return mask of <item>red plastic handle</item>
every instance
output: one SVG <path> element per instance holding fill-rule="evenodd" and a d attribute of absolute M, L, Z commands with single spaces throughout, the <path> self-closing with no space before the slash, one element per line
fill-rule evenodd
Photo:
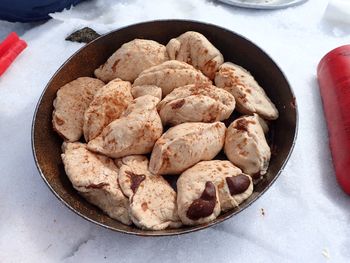
<path fill-rule="evenodd" d="M 320 89 L 328 128 L 330 147 L 337 179 L 339 184 L 346 193 L 350 195 L 350 45 L 346 45 L 335 49 L 328 53 L 319 63 L 317 72 Z"/>
<path fill-rule="evenodd" d="M 27 46 L 26 42 L 20 39 L 19 39 L 18 35 L 14 32 L 13 32 L 8 35 L 8 36 L 0 45 L 0 76 L 3 74 L 16 58 Z"/>
<path fill-rule="evenodd" d="M 0 45 L 0 57 L 4 55 L 10 47 L 16 43 L 19 39 L 18 35 L 14 32 L 11 32 L 6 38 Z"/>

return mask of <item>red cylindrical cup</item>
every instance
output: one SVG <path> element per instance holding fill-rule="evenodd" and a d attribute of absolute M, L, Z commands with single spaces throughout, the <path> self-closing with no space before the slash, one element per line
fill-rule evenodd
<path fill-rule="evenodd" d="M 323 57 L 318 66 L 317 73 L 321 96 L 328 128 L 330 148 L 331 150 L 335 171 L 338 182 L 344 191 L 348 194 L 350 194 L 350 45 L 346 45 L 334 49 Z"/>

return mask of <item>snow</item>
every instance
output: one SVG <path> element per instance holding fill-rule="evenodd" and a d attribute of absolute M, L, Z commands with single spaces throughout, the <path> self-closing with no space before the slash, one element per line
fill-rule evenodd
<path fill-rule="evenodd" d="M 316 67 L 323 55 L 335 47 L 349 43 L 350 37 L 345 27 L 337 27 L 322 18 L 328 4 L 327 0 L 309 1 L 303 5 L 282 10 L 268 11 L 251 10 L 231 7 L 214 1 L 194 0 L 115 1 L 109 0 L 97 0 L 86 2 L 62 13 L 55 13 L 52 20 L 40 25 L 11 25 L 1 22 L 0 27 L 1 37 L 11 30 L 17 30 L 27 42 L 28 47 L 0 79 L 0 212 L 0 262 L 206 262 L 333 262 L 348 262 L 350 255 L 350 237 L 349 223 L 350 199 L 339 188 L 335 179 L 328 146 L 327 132 L 316 77 Z M 206 230 L 177 237 L 143 238 L 116 233 L 88 222 L 73 213 L 55 198 L 38 174 L 31 152 L 31 123 L 36 104 L 44 87 L 59 66 L 82 45 L 63 40 L 71 32 L 84 26 L 89 26 L 102 33 L 138 22 L 169 18 L 190 19 L 213 23 L 227 28 L 245 36 L 261 47 L 277 62 L 288 78 L 296 95 L 300 116 L 298 140 L 291 158 L 279 179 L 258 201 L 237 216 L 221 224 Z M 263 217 L 261 209 L 266 213 Z"/>

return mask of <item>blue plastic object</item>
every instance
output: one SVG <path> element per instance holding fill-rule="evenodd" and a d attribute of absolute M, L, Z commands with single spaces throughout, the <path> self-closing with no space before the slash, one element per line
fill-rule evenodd
<path fill-rule="evenodd" d="M 0 20 L 6 20 L 12 22 L 30 22 L 44 20 L 51 18 L 47 15 L 50 13 L 61 11 L 65 8 L 69 8 L 71 5 L 75 5 L 85 0 L 0 0 Z"/>

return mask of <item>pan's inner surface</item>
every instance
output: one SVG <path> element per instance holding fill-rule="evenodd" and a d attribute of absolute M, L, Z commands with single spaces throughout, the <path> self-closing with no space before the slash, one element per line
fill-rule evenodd
<path fill-rule="evenodd" d="M 93 222 L 108 228 L 121 232 L 140 235 L 173 235 L 186 233 L 204 228 L 225 220 L 248 206 L 266 190 L 277 177 L 288 158 L 293 146 L 296 133 L 297 117 L 293 94 L 287 81 L 283 74 L 274 62 L 259 48 L 244 38 L 230 31 L 211 25 L 192 21 L 169 20 L 149 22 L 130 26 L 110 33 L 98 39 L 84 47 L 71 57 L 56 73 L 48 84 L 38 104 L 34 118 L 32 136 L 33 150 L 37 165 L 43 178 L 57 197 L 76 213 Z M 274 122 L 271 131 L 270 143 L 273 153 L 267 175 L 255 187 L 254 194 L 237 208 L 221 215 L 214 221 L 204 225 L 192 227 L 184 227 L 179 229 L 156 231 L 144 231 L 132 226 L 126 226 L 110 218 L 97 208 L 87 202 L 74 190 L 65 173 L 60 155 L 62 141 L 52 128 L 52 121 L 53 101 L 59 88 L 63 85 L 81 76 L 93 76 L 93 70 L 106 61 L 109 56 L 124 43 L 137 38 L 153 39 L 165 45 L 170 39 L 190 30 L 196 31 L 205 35 L 222 53 L 226 61 L 231 61 L 248 69 L 261 85 L 279 110 L 280 116 L 278 120 Z"/>

